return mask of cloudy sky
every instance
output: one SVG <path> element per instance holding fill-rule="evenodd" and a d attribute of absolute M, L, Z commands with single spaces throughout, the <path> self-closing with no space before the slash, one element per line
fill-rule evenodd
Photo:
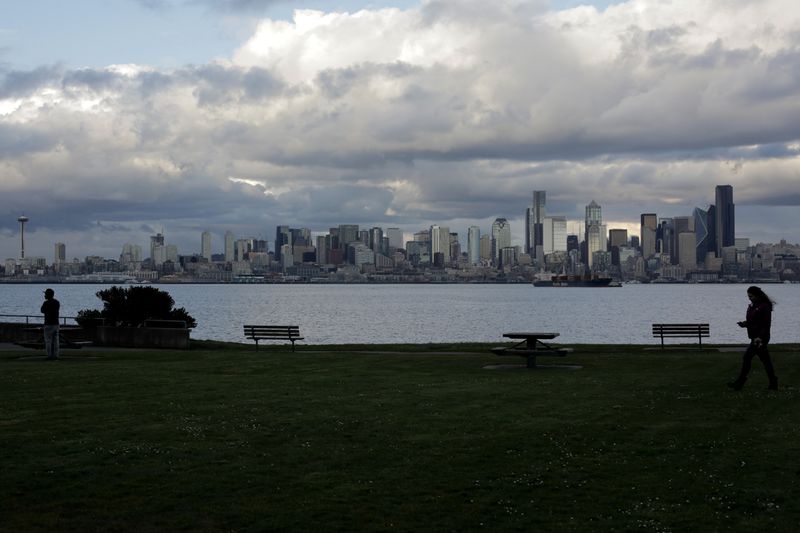
<path fill-rule="evenodd" d="M 212 231 L 217 252 L 224 232 L 272 240 L 278 223 L 321 232 L 342 223 L 401 228 L 408 233 L 439 223 L 463 234 L 474 223 L 486 232 L 495 216 L 509 218 L 515 243 L 524 241 L 523 218 L 534 189 L 547 191 L 549 212 L 578 221 L 590 200 L 599 202 L 609 227 L 636 227 L 642 211 L 677 217 L 713 202 L 715 184 L 733 184 L 738 235 L 765 242 L 800 241 L 797 207 L 800 202 L 800 11 L 795 0 L 640 0 L 583 2 L 570 0 L 340 0 L 33 0 L 5 3 L 0 24 L 0 259 L 19 257 L 18 215 L 27 214 L 26 255 L 52 258 L 54 242 L 65 242 L 69 258 L 96 254 L 116 259 L 126 241 L 148 248 L 148 236 L 159 230 L 185 254 L 199 252 L 201 231 Z"/>

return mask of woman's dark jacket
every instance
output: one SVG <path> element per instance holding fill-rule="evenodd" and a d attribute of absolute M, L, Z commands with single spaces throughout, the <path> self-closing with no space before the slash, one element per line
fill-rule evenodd
<path fill-rule="evenodd" d="M 745 325 L 746 325 L 748 336 L 751 339 L 760 338 L 765 343 L 769 342 L 770 334 L 772 307 L 771 301 L 753 303 L 748 306 Z"/>

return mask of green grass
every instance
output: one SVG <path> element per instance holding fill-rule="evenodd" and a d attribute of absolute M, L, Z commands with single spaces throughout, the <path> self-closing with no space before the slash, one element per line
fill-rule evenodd
<path fill-rule="evenodd" d="M 331 530 L 470 531 L 796 531 L 800 529 L 800 430 L 798 346 L 773 348 L 782 390 L 770 393 L 758 360 L 746 388 L 737 394 L 724 386 L 738 369 L 739 353 L 685 350 L 659 351 L 627 346 L 578 346 L 570 357 L 547 362 L 582 365 L 582 369 L 486 370 L 484 365 L 523 361 L 496 357 L 480 345 L 301 348 L 294 354 L 275 344 L 256 354 L 252 347 L 199 342 L 188 352 L 129 350 L 68 353 L 74 358 L 57 362 L 20 360 L 25 352 L 0 352 L 0 531 L 204 531 Z M 363 353 L 364 349 L 403 353 Z"/>

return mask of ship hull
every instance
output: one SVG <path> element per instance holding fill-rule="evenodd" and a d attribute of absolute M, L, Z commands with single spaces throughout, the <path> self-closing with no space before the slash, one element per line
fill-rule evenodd
<path fill-rule="evenodd" d="M 532 283 L 536 287 L 608 287 L 612 286 L 612 278 L 601 277 L 555 276 L 550 280 L 537 280 Z"/>

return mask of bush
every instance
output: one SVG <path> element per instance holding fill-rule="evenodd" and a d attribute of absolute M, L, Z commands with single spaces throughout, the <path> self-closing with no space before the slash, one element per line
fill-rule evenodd
<path fill-rule="evenodd" d="M 115 286 L 99 291 L 95 294 L 103 301 L 104 306 L 103 310 L 82 310 L 77 313 L 76 321 L 83 327 L 96 326 L 100 318 L 107 325 L 113 325 L 119 327 L 143 327 L 145 320 L 181 320 L 186 322 L 188 328 L 194 328 L 197 324 L 195 319 L 183 308 L 174 309 L 174 299 L 165 291 L 152 287 L 144 287 L 138 286 L 126 288 Z"/>

